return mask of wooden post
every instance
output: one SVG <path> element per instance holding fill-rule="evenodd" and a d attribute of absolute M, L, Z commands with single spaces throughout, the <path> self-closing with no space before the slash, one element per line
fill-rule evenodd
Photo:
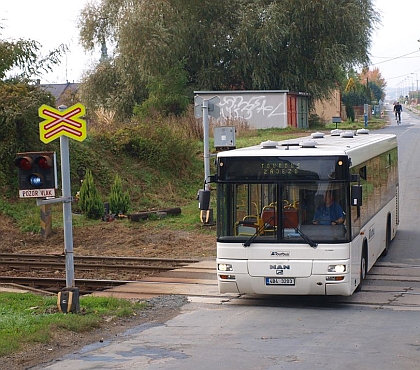
<path fill-rule="evenodd" d="M 41 236 L 44 238 L 48 238 L 48 237 L 52 232 L 52 205 L 50 204 L 45 204 L 40 207 L 41 211 Z"/>

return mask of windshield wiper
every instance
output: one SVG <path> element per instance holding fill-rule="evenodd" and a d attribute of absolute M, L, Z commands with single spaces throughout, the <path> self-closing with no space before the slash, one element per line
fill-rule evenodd
<path fill-rule="evenodd" d="M 275 220 L 275 216 L 271 216 L 266 222 L 257 228 L 256 232 L 247 240 L 243 243 L 243 247 L 249 247 L 251 244 L 256 238 L 259 235 L 268 228 L 273 226 L 270 223 L 270 221 Z"/>
<path fill-rule="evenodd" d="M 297 227 L 294 227 L 295 230 L 302 238 L 308 244 L 313 248 L 316 249 L 318 245 L 317 243 L 313 241 Z"/>
<path fill-rule="evenodd" d="M 302 239 L 309 245 L 313 248 L 316 249 L 318 245 L 318 244 L 310 239 L 307 235 L 302 232 L 298 226 L 294 227 L 293 224 L 290 219 L 289 219 L 285 216 L 283 216 L 283 219 L 286 220 L 295 231 L 295 232 L 299 234 Z"/>
<path fill-rule="evenodd" d="M 269 222 L 270 220 L 274 219 L 274 217 L 270 217 L 270 219 L 258 228 L 257 229 L 255 233 L 247 240 L 243 243 L 243 247 L 249 247 L 257 237 L 259 235 L 269 227 L 271 226 Z M 292 223 L 288 218 L 284 216 L 284 220 L 288 221 L 293 229 L 296 231 L 305 242 L 313 248 L 316 249 L 318 245 L 317 243 L 313 241 L 305 234 L 301 231 L 299 227 L 294 227 Z"/>
<path fill-rule="evenodd" d="M 249 247 L 251 244 L 261 232 L 265 230 L 265 224 L 258 228 L 257 228 L 256 232 L 249 238 L 243 243 L 243 247 Z"/>

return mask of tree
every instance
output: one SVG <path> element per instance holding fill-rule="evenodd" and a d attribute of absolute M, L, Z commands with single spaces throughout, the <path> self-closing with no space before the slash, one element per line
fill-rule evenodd
<path fill-rule="evenodd" d="M 372 96 L 372 100 L 379 102 L 379 100 L 384 99 L 386 94 L 385 95 L 386 81 L 382 76 L 378 68 L 374 68 L 373 70 L 366 68 L 361 71 L 359 79 L 362 81 L 366 81 L 368 87 L 370 91 Z"/>
<path fill-rule="evenodd" d="M 34 40 L 26 40 L 22 39 L 11 41 L 0 39 L 0 80 L 4 80 L 8 71 L 9 72 L 16 69 L 15 74 L 21 79 L 31 78 L 42 75 L 45 72 L 51 71 L 54 65 L 60 64 L 60 58 L 67 52 L 68 48 L 63 44 L 54 50 L 50 51 L 46 56 L 40 55 L 41 44 Z M 0 24 L 0 31 L 3 27 Z"/>
<path fill-rule="evenodd" d="M 357 73 L 353 70 L 349 70 L 348 79 L 343 81 L 342 85 L 346 87 L 342 92 L 342 101 L 347 106 L 354 106 L 366 104 L 373 104 L 379 102 L 379 100 L 384 98 L 385 94 L 384 90 L 386 86 L 385 80 L 382 77 L 378 69 L 371 71 L 366 68 L 361 73 Z"/>
<path fill-rule="evenodd" d="M 95 185 L 92 172 L 88 169 L 86 172 L 85 178 L 82 184 L 79 195 L 79 206 L 81 210 L 85 213 L 86 217 L 94 219 L 100 219 L 104 214 L 104 205 L 101 199 L 98 191 Z"/>
<path fill-rule="evenodd" d="M 191 98 L 193 90 L 257 89 L 283 89 L 309 92 L 314 99 L 323 99 L 334 89 L 344 70 L 369 64 L 368 52 L 374 27 L 380 20 L 371 0 L 285 0 L 279 1 L 257 0 L 236 0 L 216 2 L 196 0 L 102 0 L 99 5 L 89 4 L 82 11 L 79 21 L 81 41 L 87 51 L 107 43 L 115 46 L 111 59 L 116 70 L 128 77 L 124 79 L 125 91 L 133 90 L 138 85 L 146 86 L 151 79 L 155 81 L 172 80 L 176 81 L 182 68 L 188 75 L 184 86 L 189 88 Z M 113 90 L 108 84 L 98 86 L 105 96 Z M 133 99 L 138 106 L 143 102 Z M 178 68 L 171 70 L 175 64 Z"/>
<path fill-rule="evenodd" d="M 102 61 L 89 72 L 85 76 L 81 85 L 79 92 L 88 112 L 95 112 L 99 109 L 109 112 L 117 119 L 123 121 L 131 116 L 133 112 L 133 108 L 138 102 L 142 102 L 147 98 L 147 94 L 145 84 L 140 77 L 138 71 L 132 68 L 133 72 L 128 74 L 129 69 L 120 64 L 121 60 L 117 58 L 118 59 Z"/>
<path fill-rule="evenodd" d="M 111 191 L 109 203 L 110 209 L 111 214 L 122 214 L 126 215 L 128 211 L 130 204 L 130 197 L 128 191 L 123 191 L 121 179 L 117 174 L 113 184 L 111 187 Z"/>
<path fill-rule="evenodd" d="M 46 71 L 51 70 L 52 66 L 59 63 L 59 59 L 67 49 L 63 45 L 51 52 L 47 56 L 43 56 L 39 53 L 41 45 L 33 40 L 22 40 L 12 41 L 0 39 L 0 123 L 1 127 L 0 136 L 0 155 L 1 163 L 6 164 L 0 167 L 0 185 L 3 194 L 11 195 L 17 193 L 16 172 L 14 165 L 14 159 L 17 152 L 25 151 L 52 150 L 56 147 L 53 142 L 46 146 L 39 140 L 39 123 L 38 108 L 43 104 L 54 105 L 55 101 L 51 94 L 44 92 L 29 79 L 40 75 Z M 7 77 L 14 72 L 15 76 Z M 4 27 L 0 26 L 0 31 Z"/>
<path fill-rule="evenodd" d="M 385 96 L 385 92 L 374 82 L 369 81 L 368 86 L 369 86 L 369 90 L 371 95 L 372 103 L 378 104 L 380 100 L 383 100 Z"/>
<path fill-rule="evenodd" d="M 46 146 L 40 141 L 38 108 L 43 104 L 50 105 L 54 103 L 54 99 L 35 86 L 24 83 L 6 83 L 0 81 L 0 123 L 1 127 L 0 134 L 0 161 L 3 165 L 0 168 L 0 185 L 3 194 L 17 194 L 16 169 L 14 166 L 14 161 L 16 153 L 24 151 L 51 150 L 54 146 L 54 142 Z"/>

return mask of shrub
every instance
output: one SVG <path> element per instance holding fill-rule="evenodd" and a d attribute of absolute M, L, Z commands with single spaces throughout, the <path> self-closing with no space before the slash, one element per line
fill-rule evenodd
<path fill-rule="evenodd" d="M 0 81 L 0 94 L 1 98 L 0 109 L 0 120 L 1 124 L 0 139 L 0 160 L 2 165 L 0 167 L 0 187 L 2 195 L 13 196 L 17 193 L 17 172 L 14 162 L 16 153 L 28 151 L 55 150 L 56 146 L 53 142 L 46 145 L 40 141 L 39 130 L 39 122 L 38 109 L 42 104 L 53 105 L 54 100 L 51 95 L 47 94 L 41 89 L 23 82 L 19 83 Z M 4 61 L 2 54 L 0 64 Z"/>
<path fill-rule="evenodd" d="M 81 187 L 80 192 L 79 204 L 80 208 L 88 218 L 96 219 L 100 219 L 104 214 L 104 206 L 94 182 L 93 176 L 91 171 L 87 169 L 86 175 Z"/>
<path fill-rule="evenodd" d="M 355 121 L 355 114 L 354 107 L 351 105 L 347 105 L 345 106 L 346 112 L 346 114 L 349 119 L 353 122 Z"/>
<path fill-rule="evenodd" d="M 321 117 L 318 115 L 314 113 L 311 113 L 309 117 L 309 123 L 308 121 L 309 127 L 313 128 L 318 127 L 325 126 L 325 123 L 323 123 Z"/>
<path fill-rule="evenodd" d="M 123 192 L 122 182 L 120 177 L 116 174 L 113 185 L 111 187 L 111 191 L 109 203 L 110 209 L 111 214 L 127 214 L 130 204 L 130 199 L 128 191 Z"/>

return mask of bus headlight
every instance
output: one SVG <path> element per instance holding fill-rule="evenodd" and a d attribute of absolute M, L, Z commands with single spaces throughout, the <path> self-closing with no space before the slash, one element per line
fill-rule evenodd
<path fill-rule="evenodd" d="M 233 266 L 231 264 L 219 263 L 218 266 L 218 270 L 221 271 L 233 271 Z"/>
<path fill-rule="evenodd" d="M 336 265 L 329 265 L 328 268 L 328 272 L 335 273 L 342 273 L 346 272 L 346 265 L 340 264 Z"/>

